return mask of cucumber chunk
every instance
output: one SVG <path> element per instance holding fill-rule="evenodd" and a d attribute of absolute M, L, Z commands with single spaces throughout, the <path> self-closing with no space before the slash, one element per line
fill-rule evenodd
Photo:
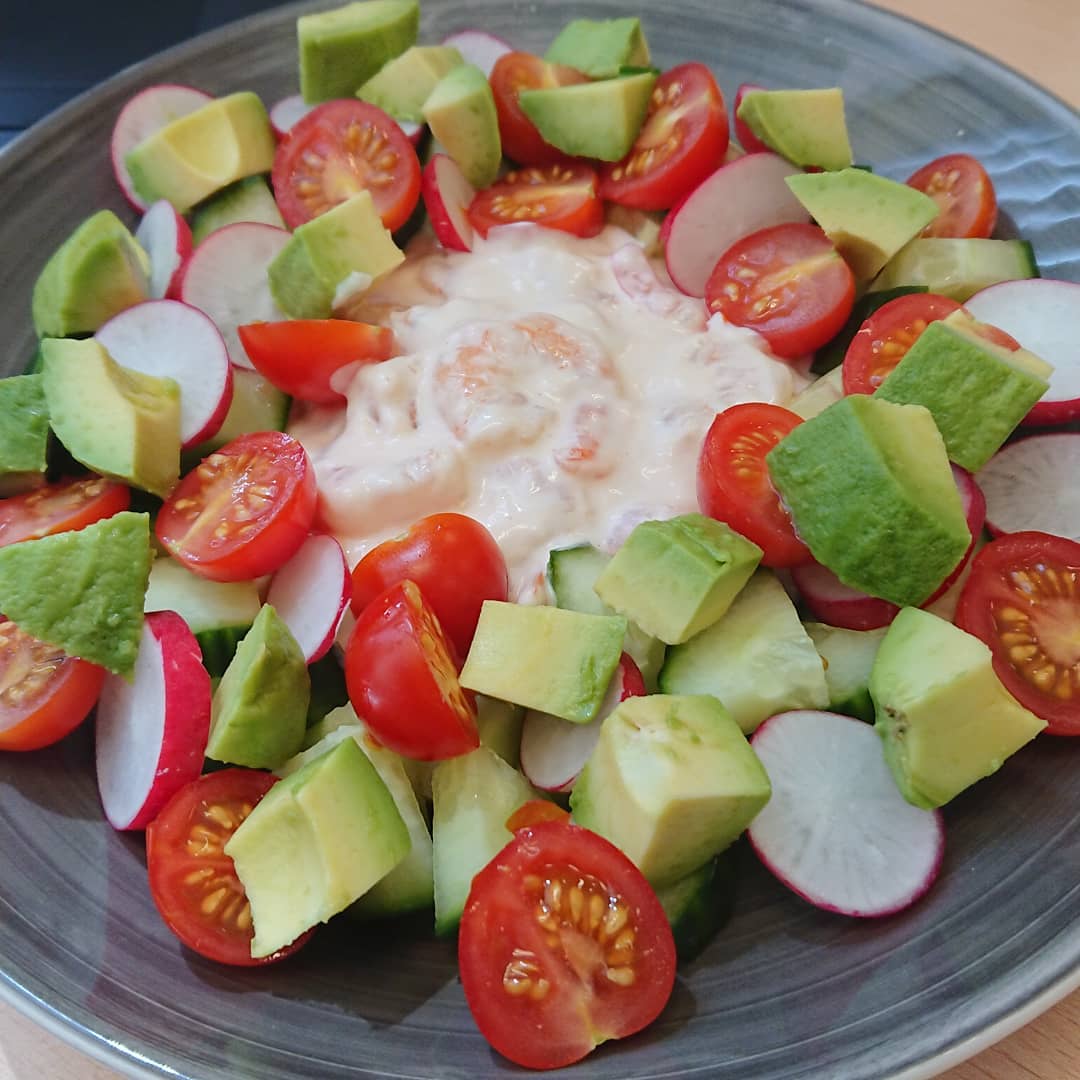
<path fill-rule="evenodd" d="M 670 922 L 679 962 L 689 962 L 696 958 L 731 917 L 734 908 L 736 881 L 734 851 L 730 848 L 685 877 L 658 891 L 657 896 Z"/>
<path fill-rule="evenodd" d="M 868 689 L 870 673 L 881 642 L 887 631 L 887 627 L 864 631 L 850 630 L 813 622 L 804 623 L 806 631 L 825 663 L 825 679 L 829 695 L 828 707 L 830 711 L 844 713 L 872 723 L 874 719 L 874 707 Z"/>

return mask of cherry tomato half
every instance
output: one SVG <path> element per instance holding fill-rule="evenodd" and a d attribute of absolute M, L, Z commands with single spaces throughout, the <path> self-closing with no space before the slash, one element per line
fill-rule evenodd
<path fill-rule="evenodd" d="M 104 668 L 65 654 L 62 650 L 30 636 L 9 620 L 0 623 L 0 751 L 29 751 L 51 745 L 67 735 L 83 721 L 99 697 L 106 673 Z"/>
<path fill-rule="evenodd" d="M 1080 545 L 1072 540 L 1036 531 L 1022 531 L 997 538 L 975 555 L 970 574 L 959 599 L 955 624 L 982 640 L 992 651 L 994 669 L 1006 689 L 1025 707 L 1048 722 L 1047 733 L 1080 737 Z"/>
<path fill-rule="evenodd" d="M 151 895 L 163 919 L 184 945 L 210 960 L 236 966 L 261 966 L 291 956 L 312 937 L 310 930 L 292 944 L 264 958 L 252 958 L 250 949 L 254 934 L 249 902 L 230 857 L 223 852 L 227 841 L 278 779 L 270 773 L 230 767 L 198 778 L 180 789 L 166 804 L 146 831 L 146 853 Z"/>
<path fill-rule="evenodd" d="M 505 824 L 508 831 L 515 832 L 523 828 L 530 828 L 543 822 L 554 821 L 568 821 L 570 817 L 569 813 L 557 804 L 547 799 L 538 798 L 529 800 L 516 809 L 508 818 Z"/>
<path fill-rule="evenodd" d="M 705 298 L 709 313 L 720 313 L 729 322 L 759 331 L 777 357 L 795 358 L 818 349 L 838 333 L 851 313 L 855 295 L 855 282 L 850 268 L 822 230 L 813 225 L 789 223 L 764 229 L 739 240 L 719 260 L 706 285 Z"/>
<path fill-rule="evenodd" d="M 784 408 L 766 403 L 749 403 L 734 406 L 717 415 L 706 436 L 699 459 L 697 485 L 699 506 L 702 513 L 724 522 L 763 549 L 763 565 L 774 567 L 788 567 L 810 561 L 812 555 L 796 534 L 790 517 L 771 483 L 765 459 L 770 450 L 802 421 L 800 417 Z"/>
<path fill-rule="evenodd" d="M 251 580 L 280 568 L 298 549 L 312 527 L 317 496 L 315 472 L 300 442 L 281 432 L 258 432 L 242 435 L 207 457 L 181 480 L 159 511 L 155 528 L 157 538 L 169 553 L 195 574 L 217 581 Z"/>
<path fill-rule="evenodd" d="M 351 703 L 379 742 L 397 753 L 418 760 L 440 760 L 464 754 L 480 746 L 474 703 L 458 682 L 459 661 L 453 645 L 414 581 L 397 582 L 364 608 L 348 641 L 345 660 L 346 685 Z"/>
<path fill-rule="evenodd" d="M 564 821 L 551 821 L 520 829 L 502 851 L 474 877 L 460 925 L 458 954 L 461 979 L 467 1003 L 482 1034 L 496 1050 L 517 1064 L 547 1070 L 577 1062 L 603 1041 L 628 1036 L 646 1027 L 661 1013 L 672 992 L 677 957 L 670 925 L 651 887 L 635 865 L 611 843 L 594 833 Z"/>
<path fill-rule="evenodd" d="M 0 500 L 0 546 L 68 531 L 77 531 L 88 525 L 127 509 L 130 504 L 130 491 L 125 485 L 97 476 L 86 476 L 45 485 L 33 491 Z"/>
<path fill-rule="evenodd" d="M 594 169 L 582 162 L 523 168 L 509 172 L 492 186 L 477 193 L 467 210 L 468 218 L 475 229 L 483 236 L 494 226 L 523 222 L 530 222 L 583 237 L 596 236 L 604 226 L 603 204 L 597 195 L 597 175 Z"/>
<path fill-rule="evenodd" d="M 994 230 L 997 218 L 997 201 L 993 184 L 983 165 L 975 158 L 963 153 L 943 156 L 922 167 L 908 179 L 907 184 L 927 194 L 939 204 L 939 215 L 921 232 L 924 237 L 960 238 L 989 238 Z"/>
<path fill-rule="evenodd" d="M 341 368 L 353 363 L 377 363 L 393 357 L 396 350 L 394 335 L 390 329 L 344 319 L 327 319 L 253 323 L 238 327 L 239 338 L 254 367 L 280 390 L 293 397 L 318 404 L 331 404 L 345 401 L 345 395 L 331 388 L 331 377 Z"/>
<path fill-rule="evenodd" d="M 729 140 L 729 125 L 722 93 L 708 68 L 699 63 L 688 63 L 676 67 L 662 75 L 654 87 L 646 120 L 629 153 L 621 162 L 603 167 L 599 192 L 603 199 L 644 210 L 663 210 L 671 207 L 722 164 Z"/>
<path fill-rule="evenodd" d="M 387 230 L 395 231 L 408 220 L 419 198 L 421 171 L 415 148 L 399 126 L 387 113 L 372 104 L 354 99 L 340 99 L 322 103 L 295 124 L 276 150 L 271 178 L 276 200 L 285 221 L 293 229 L 363 190 L 368 190 Z"/>

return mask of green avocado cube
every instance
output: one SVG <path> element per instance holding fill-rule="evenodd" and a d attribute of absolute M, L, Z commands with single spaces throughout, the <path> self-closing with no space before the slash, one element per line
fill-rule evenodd
<path fill-rule="evenodd" d="M 423 108 L 425 103 L 439 81 L 453 69 L 462 65 L 464 61 L 459 51 L 451 46 L 412 46 L 399 56 L 390 61 L 355 93 L 357 97 L 381 108 L 396 120 L 424 123 Z"/>
<path fill-rule="evenodd" d="M 589 614 L 547 606 L 525 605 L 485 600 L 472 644 L 459 678 L 463 688 L 561 717 L 574 723 L 588 723 L 595 717 L 619 660 L 628 623 L 622 617 Z"/>
<path fill-rule="evenodd" d="M 42 486 L 45 482 L 50 424 L 42 374 L 31 374 L 0 379 L 0 498 L 14 495 Z"/>
<path fill-rule="evenodd" d="M 634 16 L 607 20 L 577 19 L 567 24 L 554 39 L 543 58 L 549 62 L 573 67 L 595 79 L 606 79 L 617 76 L 623 68 L 644 68 L 650 65 L 650 53 L 639 19 Z"/>
<path fill-rule="evenodd" d="M 763 550 L 724 524 L 700 514 L 688 514 L 665 521 L 647 521 L 637 525 L 594 583 L 595 590 L 602 601 L 653 636 L 670 645 L 682 643 L 720 619 L 759 564 Z"/>
<path fill-rule="evenodd" d="M 459 166 L 467 181 L 475 188 L 485 188 L 496 180 L 502 159 L 501 138 L 496 107 L 491 85 L 481 69 L 473 64 L 461 64 L 448 72 L 434 87 L 422 105 L 422 116 L 430 128 L 433 137 Z"/>
<path fill-rule="evenodd" d="M 800 167 L 814 166 L 826 170 L 841 170 L 852 166 L 853 158 L 846 125 L 843 94 L 839 88 L 776 90 L 755 90 L 744 95 L 737 115 L 765 145 Z"/>
<path fill-rule="evenodd" d="M 80 529 L 0 547 L 0 610 L 19 627 L 32 636 L 127 678 L 133 673 L 143 622 L 143 603 L 152 558 L 148 515 L 124 511 Z"/>

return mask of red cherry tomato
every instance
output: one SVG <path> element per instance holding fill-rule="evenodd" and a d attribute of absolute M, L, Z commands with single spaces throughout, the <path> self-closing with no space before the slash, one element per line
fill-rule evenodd
<path fill-rule="evenodd" d="M 777 357 L 795 358 L 818 349 L 838 333 L 851 313 L 856 288 L 851 270 L 822 230 L 813 225 L 789 223 L 761 230 L 738 241 L 719 260 L 706 285 L 705 298 L 709 313 L 720 313 L 729 322 L 759 331 Z"/>
<path fill-rule="evenodd" d="M 75 531 L 128 508 L 130 504 L 130 490 L 122 484 L 95 475 L 76 479 L 67 479 L 43 486 L 30 492 L 0 500 L 0 546 L 68 531 Z"/>
<path fill-rule="evenodd" d="M 529 1068 L 550 1069 L 577 1062 L 604 1040 L 625 1037 L 646 1027 L 659 1015 L 670 997 L 675 977 L 676 953 L 670 925 L 651 887 L 631 860 L 601 836 L 564 821 L 551 821 L 520 829 L 506 847 L 474 877 L 461 921 L 458 952 L 462 985 L 469 1008 L 482 1034 L 496 1050 L 515 1063 Z"/>
<path fill-rule="evenodd" d="M 595 236 L 603 227 L 603 204 L 597 195 L 597 174 L 590 166 L 580 163 L 524 168 L 508 173 L 492 186 L 477 193 L 467 211 L 471 224 L 483 237 L 494 226 L 522 222 L 530 222 L 584 237 Z"/>
<path fill-rule="evenodd" d="M 170 554 L 197 575 L 217 581 L 250 580 L 275 571 L 294 554 L 308 534 L 314 518 L 317 494 L 314 470 L 301 444 L 281 431 L 244 434 L 213 453 L 183 477 L 159 511 L 155 528 L 157 538 Z"/>
<path fill-rule="evenodd" d="M 213 961 L 236 966 L 262 966 L 291 956 L 311 938 L 310 930 L 290 945 L 265 958 L 252 958 L 250 949 L 254 934 L 249 902 L 230 858 L 223 849 L 235 831 L 278 779 L 270 773 L 232 767 L 205 775 L 184 786 L 173 796 L 146 830 L 146 853 L 151 895 L 164 921 L 185 946 Z"/>
<path fill-rule="evenodd" d="M 509 584 L 505 559 L 490 532 L 475 519 L 460 514 L 445 513 L 428 516 L 417 522 L 403 535 L 380 544 L 361 559 L 352 571 L 352 612 L 358 617 L 367 605 L 390 586 L 408 579 L 416 583 L 461 657 L 468 654 L 484 599 L 507 601 Z"/>
<path fill-rule="evenodd" d="M 621 162 L 603 167 L 599 192 L 603 199 L 644 210 L 663 210 L 671 207 L 722 164 L 729 140 L 729 125 L 722 93 L 708 68 L 698 63 L 688 63 L 676 67 L 662 75 L 654 88 L 646 120 L 629 153 Z"/>
<path fill-rule="evenodd" d="M 938 203 L 940 210 L 938 217 L 923 230 L 922 235 L 928 237 L 959 238 L 989 238 L 994 230 L 997 218 L 997 201 L 993 184 L 985 169 L 978 160 L 966 154 L 950 154 L 934 160 L 914 173 L 908 180 L 907 184 L 927 194 Z"/>
<path fill-rule="evenodd" d="M 556 821 L 568 821 L 570 817 L 569 813 L 557 804 L 547 799 L 538 798 L 525 802 L 512 813 L 505 823 L 508 831 L 515 832 L 523 828 L 530 828 L 543 822 Z"/>
<path fill-rule="evenodd" d="M 546 165 L 568 161 L 565 154 L 545 142 L 537 129 L 518 104 L 518 96 L 523 90 L 548 89 L 588 82 L 587 76 L 573 68 L 549 63 L 534 55 L 523 52 L 512 52 L 502 56 L 496 61 L 489 78 L 493 93 L 504 155 L 520 165 Z"/>
<path fill-rule="evenodd" d="M 459 661 L 455 650 L 415 582 L 405 581 L 393 585 L 364 608 L 348 642 L 345 660 L 346 685 L 351 703 L 379 742 L 397 753 L 418 760 L 440 760 L 464 754 L 480 746 L 474 703 L 458 683 Z"/>
<path fill-rule="evenodd" d="M 1047 733 L 1080 737 L 1080 645 L 1080 545 L 1072 540 L 1036 531 L 1023 531 L 998 537 L 975 555 L 970 574 L 959 599 L 955 620 L 958 626 L 982 640 L 991 650 L 994 669 L 1006 689 L 1025 707 L 1048 722 Z"/>
<path fill-rule="evenodd" d="M 364 101 L 342 98 L 321 104 L 297 122 L 278 146 L 273 163 L 272 181 L 275 197 L 283 217 L 290 228 L 295 228 L 361 191 L 368 190 L 386 228 L 393 231 L 401 227 L 409 218 L 419 199 L 421 170 L 415 148 L 396 122 L 382 110 Z"/>
<path fill-rule="evenodd" d="M 812 555 L 796 534 L 790 517 L 771 483 L 765 459 L 770 450 L 802 421 L 799 416 L 781 407 L 764 403 L 748 403 L 734 406 L 717 415 L 706 436 L 698 463 L 698 499 L 701 512 L 723 522 L 762 548 L 764 566 L 787 567 L 810 561 Z"/>

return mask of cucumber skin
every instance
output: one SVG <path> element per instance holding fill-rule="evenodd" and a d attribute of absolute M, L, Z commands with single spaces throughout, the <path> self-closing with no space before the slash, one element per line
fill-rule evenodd
<path fill-rule="evenodd" d="M 871 292 L 906 284 L 916 283 L 926 285 L 931 292 L 943 294 L 963 304 L 976 292 L 994 284 L 1009 280 L 1036 278 L 1041 276 L 1031 242 L 1019 239 L 1013 240 L 938 238 L 916 238 L 885 266 L 869 287 Z M 946 252 L 950 258 L 929 258 L 925 253 L 927 249 L 912 246 L 933 244 L 939 252 Z M 972 280 L 959 271 L 970 273 L 974 262 L 983 268 L 984 276 Z M 973 261 L 970 253 L 979 250 L 984 257 Z M 928 273 L 924 264 L 928 257 L 930 269 L 940 276 Z M 994 268 L 990 274 L 984 271 L 988 264 Z M 921 252 L 923 256 L 922 267 L 918 256 Z M 941 274 L 944 265 L 946 272 Z"/>
<path fill-rule="evenodd" d="M 326 656 L 312 664 L 308 668 L 311 679 L 311 694 L 306 721 L 308 729 L 319 722 L 335 709 L 348 704 L 349 700 L 342 669 L 332 649 Z"/>
<path fill-rule="evenodd" d="M 234 655 L 238 644 L 250 629 L 249 624 L 217 628 L 198 632 L 195 637 L 200 647 L 204 666 L 212 679 L 220 679 L 223 675 Z"/>
<path fill-rule="evenodd" d="M 730 919 L 734 910 L 737 881 L 735 849 L 728 849 L 683 879 L 659 890 L 657 895 L 670 921 L 679 963 L 687 963 L 697 958 Z"/>

